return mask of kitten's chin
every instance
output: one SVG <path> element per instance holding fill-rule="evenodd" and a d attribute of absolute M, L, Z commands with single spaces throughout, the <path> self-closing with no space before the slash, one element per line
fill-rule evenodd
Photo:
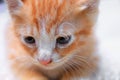
<path fill-rule="evenodd" d="M 66 64 L 72 57 L 72 55 L 70 59 L 70 56 L 65 56 L 67 57 L 64 57 L 58 60 L 59 61 L 51 62 L 50 64 L 46 65 L 40 64 L 38 61 L 34 63 L 31 67 L 31 69 L 34 69 L 36 73 L 37 72 L 44 73 L 42 74 L 52 79 L 53 78 L 55 78 L 56 75 L 56 78 L 60 77 L 61 77 L 64 72 Z M 55 79 L 56 80 L 58 79 Z"/>

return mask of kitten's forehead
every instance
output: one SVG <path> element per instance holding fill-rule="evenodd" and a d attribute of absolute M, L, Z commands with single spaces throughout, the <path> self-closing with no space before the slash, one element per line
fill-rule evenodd
<path fill-rule="evenodd" d="M 67 4 L 65 0 L 64 1 L 62 0 L 53 0 L 55 1 L 51 0 L 28 0 L 30 1 L 26 0 L 25 5 L 23 6 L 26 6 L 22 8 L 26 9 L 24 8 L 28 9 L 28 12 L 32 14 L 33 16 L 34 14 L 34 18 L 36 15 L 36 18 L 40 17 L 38 18 L 42 18 L 46 19 L 46 21 L 56 17 L 57 15 L 61 16 L 59 15 L 65 10 L 62 10 L 66 8 L 65 7 Z"/>
<path fill-rule="evenodd" d="M 75 5 L 73 4 L 79 0 L 26 0 L 24 3 L 23 10 L 25 10 L 21 12 L 27 11 L 24 13 L 27 14 L 29 16 L 31 16 L 32 20 L 38 19 L 36 20 L 42 20 L 44 19 L 46 23 L 46 24 L 50 25 L 57 24 L 57 22 L 59 22 L 63 20 L 66 16 L 74 10 Z"/>
<path fill-rule="evenodd" d="M 70 8 L 70 0 L 26 0 L 24 3 L 23 11 L 24 10 L 26 10 L 25 14 L 26 14 L 31 22 L 30 23 L 36 24 L 38 25 L 34 25 L 40 30 L 38 31 L 43 31 L 41 32 L 45 31 L 49 33 L 50 33 L 52 29 L 52 33 L 54 31 L 54 27 L 58 27 L 56 26 L 59 25 L 63 19 L 67 14 L 68 13 L 71 11 L 69 10 L 73 8 Z"/>
<path fill-rule="evenodd" d="M 73 15 L 69 14 L 72 12 L 74 12 L 74 10 L 82 5 L 82 3 L 86 2 L 88 0 L 23 0 L 24 4 L 21 10 L 23 10 L 19 13 L 21 13 L 20 16 L 21 17 L 22 15 L 22 21 L 25 20 L 24 22 L 26 25 L 26 23 L 31 25 L 31 27 L 35 27 L 37 28 L 33 30 L 35 31 L 38 30 L 40 33 L 40 31 L 43 32 L 43 31 L 45 32 L 46 31 L 48 33 L 53 32 L 53 34 L 56 28 L 57 27 L 58 27 L 64 22 L 68 20 L 71 22 L 72 21 L 74 23 L 73 21 L 77 20 L 72 18 L 76 18 L 73 13 Z M 85 5 L 83 8 L 82 6 L 83 10 L 85 6 L 86 9 Z M 78 4 L 80 5 L 75 5 Z M 60 29 L 59 27 L 58 29 Z"/>

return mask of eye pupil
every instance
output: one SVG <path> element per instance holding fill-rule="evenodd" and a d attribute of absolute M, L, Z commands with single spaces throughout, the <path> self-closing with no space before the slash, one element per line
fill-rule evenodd
<path fill-rule="evenodd" d="M 64 44 L 62 45 L 69 43 L 69 42 L 71 38 L 72 37 L 68 36 L 66 37 L 59 37 L 57 40 L 58 45 L 59 44 Z"/>
<path fill-rule="evenodd" d="M 29 36 L 25 38 L 25 42 L 29 44 L 34 44 L 35 43 L 35 39 L 33 37 Z"/>

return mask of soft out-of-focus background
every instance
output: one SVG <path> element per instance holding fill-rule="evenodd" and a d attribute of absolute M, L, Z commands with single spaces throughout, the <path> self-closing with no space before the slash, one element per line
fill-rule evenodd
<path fill-rule="evenodd" d="M 99 52 L 98 52 L 101 58 L 101 64 L 100 62 L 101 70 L 100 75 L 98 80 L 103 80 L 102 76 L 103 78 L 104 76 L 104 80 L 120 80 L 120 0 L 101 0 L 100 7 L 100 12 L 98 20 L 98 23 L 96 25 L 96 29 L 95 29 L 98 40 L 99 47 L 98 45 Z M 4 38 L 5 37 L 4 32 L 5 26 L 7 25 L 6 23 L 8 20 L 8 14 L 6 10 L 5 4 L 1 2 L 1 0 L 0 1 L 0 74 L 4 74 L 6 71 L 4 63 L 4 49 L 5 51 L 4 44 L 5 46 L 4 41 L 5 41 Z"/>

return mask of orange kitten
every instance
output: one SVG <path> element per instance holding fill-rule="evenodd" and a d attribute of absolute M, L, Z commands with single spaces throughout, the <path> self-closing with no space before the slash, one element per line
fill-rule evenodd
<path fill-rule="evenodd" d="M 93 33 L 93 27 L 96 21 L 98 10 L 98 0 L 6 0 L 11 18 L 12 19 L 11 24 L 7 32 L 8 36 L 7 38 L 8 40 L 8 59 L 10 62 L 9 64 L 12 71 L 16 79 L 23 80 L 72 80 L 75 78 L 82 78 L 87 77 L 91 75 L 96 71 L 97 67 L 97 60 L 98 58 L 95 53 L 95 41 Z"/>

